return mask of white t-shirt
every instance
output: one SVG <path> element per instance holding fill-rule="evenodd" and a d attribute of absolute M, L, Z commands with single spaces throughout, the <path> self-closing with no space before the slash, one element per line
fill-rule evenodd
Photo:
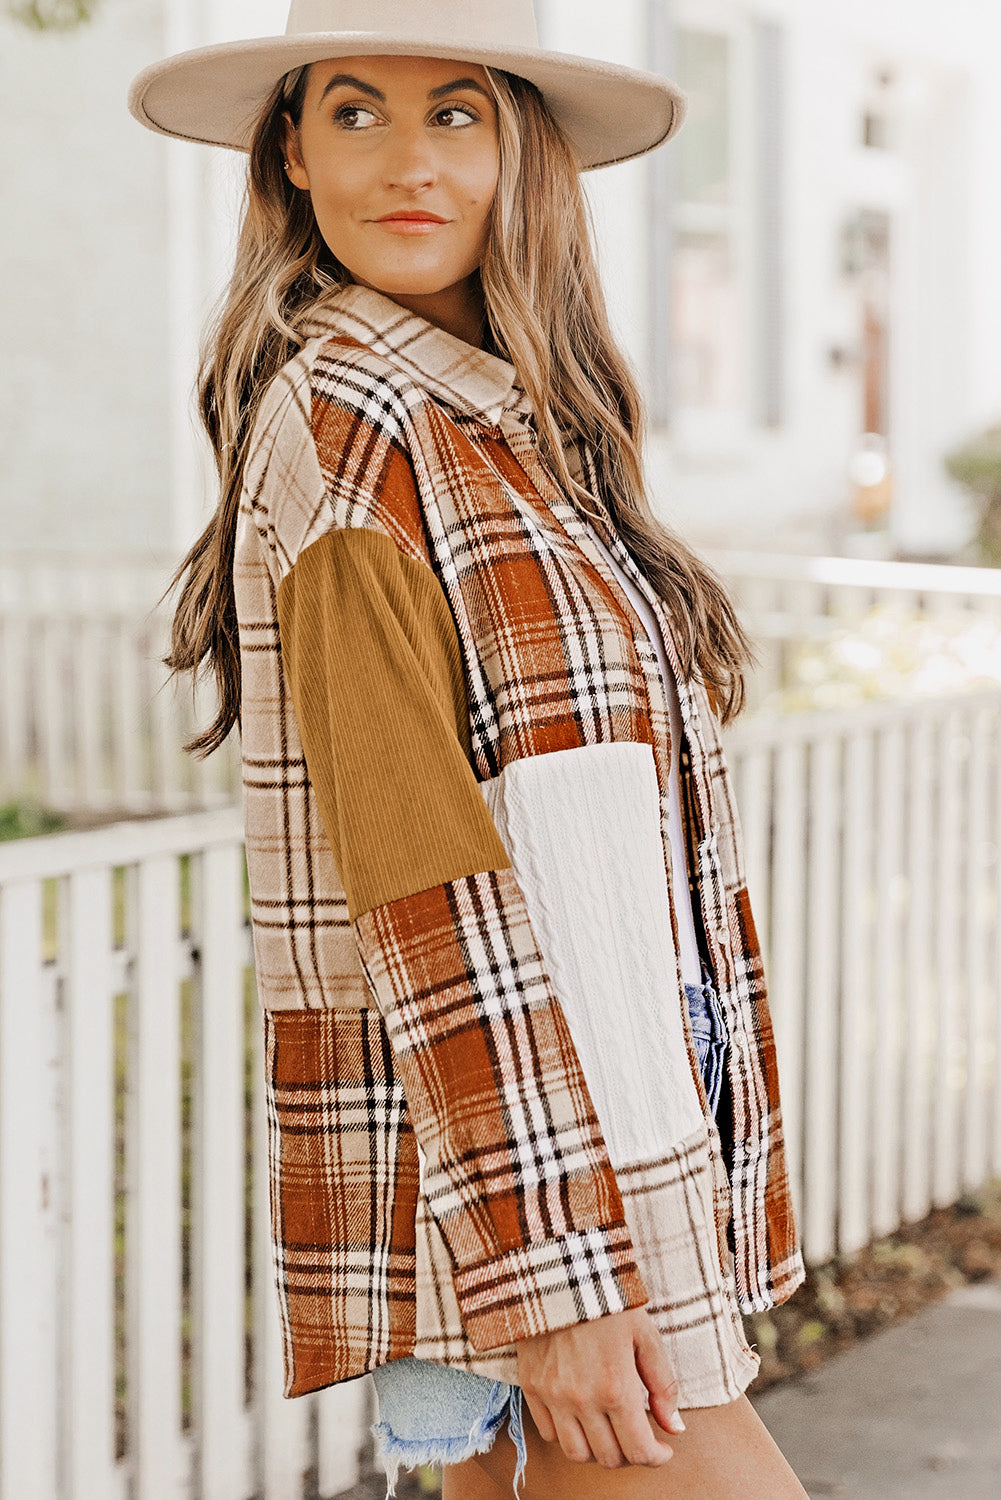
<path fill-rule="evenodd" d="M 680 964 L 683 982 L 702 986 L 702 972 L 688 882 L 685 835 L 682 815 L 679 758 L 680 744 L 683 730 L 674 673 L 667 658 L 657 618 L 648 600 L 604 544 L 597 532 L 593 531 L 594 538 L 635 608 L 658 655 L 669 705 L 672 750 L 669 777 L 669 837 L 671 849 L 672 884 L 680 944 Z"/>

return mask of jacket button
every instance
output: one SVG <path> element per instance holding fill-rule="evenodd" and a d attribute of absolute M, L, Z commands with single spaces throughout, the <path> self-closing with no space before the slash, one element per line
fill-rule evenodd
<path fill-rule="evenodd" d="M 729 943 L 729 934 L 727 930 L 723 928 L 719 928 L 716 932 L 716 938 L 722 947 L 728 947 Z"/>

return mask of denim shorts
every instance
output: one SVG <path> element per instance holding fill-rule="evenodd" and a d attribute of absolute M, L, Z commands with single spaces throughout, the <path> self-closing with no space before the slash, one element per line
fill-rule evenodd
<path fill-rule="evenodd" d="M 372 1372 L 377 1395 L 379 1419 L 372 1429 L 388 1479 L 386 1496 L 394 1496 L 399 1467 L 442 1466 L 455 1464 L 490 1449 L 505 1420 L 517 1454 L 514 1488 L 515 1499 L 527 1456 L 522 1424 L 522 1388 L 453 1367 L 409 1356 L 382 1365 Z"/>
<path fill-rule="evenodd" d="M 399 1467 L 442 1466 L 456 1464 L 491 1448 L 504 1422 L 518 1454 L 513 1488 L 516 1499 L 527 1456 L 522 1421 L 522 1391 L 518 1385 L 497 1381 L 461 1369 L 409 1356 L 384 1364 L 372 1372 L 378 1400 L 379 1419 L 372 1429 L 388 1478 L 386 1497 L 394 1495 Z M 684 984 L 697 1055 L 711 1110 L 717 1112 L 724 1072 L 723 1063 L 728 1039 L 721 1005 L 708 967 L 703 960 L 703 984 Z"/>
<path fill-rule="evenodd" d="M 703 982 L 701 986 L 685 983 L 685 990 L 695 1046 L 710 1109 L 714 1116 L 718 1110 L 724 1075 L 724 1062 L 728 1039 L 726 1025 L 721 1003 L 709 968 L 702 959 Z"/>

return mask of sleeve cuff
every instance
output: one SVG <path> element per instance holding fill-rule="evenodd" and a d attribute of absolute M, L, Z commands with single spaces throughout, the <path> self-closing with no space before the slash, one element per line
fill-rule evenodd
<path fill-rule="evenodd" d="M 455 1288 L 467 1337 L 477 1351 L 482 1351 L 642 1305 L 649 1299 L 636 1263 L 630 1234 L 624 1222 L 606 1227 L 585 1230 L 516 1248 L 455 1273 Z"/>

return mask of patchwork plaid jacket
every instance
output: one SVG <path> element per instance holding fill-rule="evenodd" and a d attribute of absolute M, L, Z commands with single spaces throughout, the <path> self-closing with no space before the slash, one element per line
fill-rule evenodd
<path fill-rule="evenodd" d="M 249 445 L 234 563 L 243 681 L 242 745 L 248 866 L 267 1073 L 272 1234 L 288 1397 L 301 1394 L 411 1353 L 502 1379 L 516 1379 L 515 1340 L 643 1304 L 664 1335 L 686 1406 L 720 1404 L 743 1391 L 758 1368 L 739 1315 L 785 1300 L 804 1277 L 789 1191 L 766 981 L 745 882 L 739 823 L 711 696 L 678 663 L 667 613 L 595 497 L 591 521 L 558 488 L 538 455 L 534 418 L 510 363 L 460 340 L 378 292 L 352 283 L 324 299 L 302 348 L 267 390 Z M 708 1110 L 683 995 L 668 832 L 669 708 L 656 651 L 594 538 L 600 536 L 653 604 L 678 681 L 690 891 L 730 1034 L 725 1120 Z M 596 477 L 587 449 L 571 456 L 593 495 Z"/>

